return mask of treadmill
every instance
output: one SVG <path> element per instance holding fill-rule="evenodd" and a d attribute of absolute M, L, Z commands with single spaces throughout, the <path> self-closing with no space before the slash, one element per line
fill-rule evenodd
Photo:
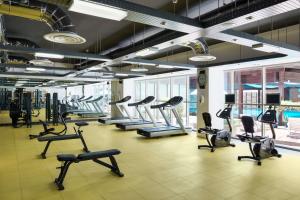
<path fill-rule="evenodd" d="M 93 96 L 89 96 L 89 97 L 79 100 L 78 101 L 78 105 L 81 107 L 77 110 L 73 110 L 69 112 L 73 114 L 78 114 L 87 112 L 91 112 L 92 111 L 90 107 L 85 103 L 93 98 Z"/>
<path fill-rule="evenodd" d="M 179 96 L 175 96 L 170 99 L 166 102 L 161 104 L 151 106 L 152 109 L 159 109 L 167 125 L 159 127 L 145 128 L 137 129 L 137 134 L 150 138 L 155 137 L 165 136 L 178 135 L 188 134 L 188 133 L 192 132 L 192 128 L 188 127 L 185 127 L 182 122 L 176 109 L 176 107 L 180 105 L 180 104 L 183 100 L 183 97 Z M 176 120 L 179 125 L 180 126 L 175 126 L 171 125 L 171 124 L 167 118 L 166 114 L 165 114 L 164 110 L 171 110 L 176 119 Z"/>
<path fill-rule="evenodd" d="M 99 118 L 98 121 L 99 123 L 106 124 L 113 124 L 117 123 L 130 122 L 136 120 L 131 117 L 131 116 L 128 109 L 128 102 L 131 98 L 131 96 L 127 96 L 118 101 L 108 103 L 110 104 L 108 105 L 114 106 L 118 109 L 122 116 L 123 117 L 119 117 L 103 118 Z"/>
<path fill-rule="evenodd" d="M 103 98 L 103 96 L 101 96 L 99 97 L 85 102 L 87 105 L 90 104 L 92 105 L 94 109 L 93 109 L 88 106 L 89 107 L 89 111 L 78 113 L 79 116 L 84 118 L 85 117 L 103 117 L 107 116 L 100 107 L 97 103 L 98 102 L 102 100 Z"/>
<path fill-rule="evenodd" d="M 124 130 L 134 130 L 140 128 L 152 127 L 157 126 L 157 123 L 151 113 L 149 107 L 150 109 L 150 105 L 155 99 L 155 97 L 153 96 L 149 96 L 144 99 L 144 100 L 134 103 L 128 104 L 128 106 L 134 106 L 138 112 L 139 115 L 141 119 L 139 121 L 131 122 L 120 123 L 116 123 L 116 127 L 121 129 Z M 150 117 L 151 121 L 147 121 L 142 114 L 141 109 L 142 108 L 144 108 L 148 116 Z"/>

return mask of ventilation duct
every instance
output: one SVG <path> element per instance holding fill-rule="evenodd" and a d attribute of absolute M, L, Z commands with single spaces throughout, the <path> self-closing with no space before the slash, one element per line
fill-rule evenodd
<path fill-rule="evenodd" d="M 193 50 L 193 56 L 189 58 L 189 60 L 194 61 L 201 62 L 208 61 L 212 61 L 216 59 L 216 57 L 210 54 L 208 46 L 206 42 L 203 38 L 200 38 L 200 39 L 189 42 L 185 44 L 182 45 L 185 46 Z"/>
<path fill-rule="evenodd" d="M 16 16 L 38 21 L 44 22 L 50 27 L 52 32 L 44 35 L 44 39 L 52 42 L 64 44 L 81 44 L 87 42 L 84 38 L 75 33 L 75 28 L 71 21 L 70 17 L 65 13 L 62 9 L 55 5 L 44 3 L 35 0 L 31 0 L 26 3 L 22 0 L 17 0 L 12 2 L 8 1 L 4 1 L 0 6 L 0 14 L 7 15 Z"/>

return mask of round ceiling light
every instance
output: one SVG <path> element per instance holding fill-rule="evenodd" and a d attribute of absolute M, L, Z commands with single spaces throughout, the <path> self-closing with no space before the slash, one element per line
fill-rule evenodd
<path fill-rule="evenodd" d="M 34 60 L 30 60 L 29 63 L 34 65 L 37 66 L 53 66 L 54 64 L 53 62 L 48 59 L 32 59 Z"/>
<path fill-rule="evenodd" d="M 193 56 L 189 58 L 189 60 L 199 62 L 211 61 L 216 60 L 216 57 L 212 55 L 208 54 L 200 54 Z"/>
<path fill-rule="evenodd" d="M 142 67 L 138 67 L 136 68 L 132 68 L 131 71 L 136 72 L 146 72 L 149 70 L 146 68 Z"/>
<path fill-rule="evenodd" d="M 63 44 L 82 44 L 86 42 L 86 39 L 82 37 L 75 33 L 69 32 L 53 32 L 44 35 L 44 39 L 45 39 L 51 42 Z"/>

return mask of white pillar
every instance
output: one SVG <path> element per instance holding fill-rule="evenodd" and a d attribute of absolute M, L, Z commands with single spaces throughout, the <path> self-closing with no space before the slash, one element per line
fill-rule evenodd
<path fill-rule="evenodd" d="M 216 68 L 206 68 L 208 69 L 204 69 L 205 70 L 206 74 L 206 84 L 205 89 L 200 89 L 198 84 L 198 87 L 197 85 L 198 97 L 198 106 L 197 110 L 198 110 L 197 124 L 197 128 L 204 127 L 204 121 L 203 123 L 202 113 L 205 112 L 209 112 L 211 115 L 213 128 L 217 128 L 220 129 L 224 128 L 224 120 L 217 117 L 216 118 L 216 114 L 220 109 L 224 109 L 225 105 L 224 78 L 224 71 L 220 69 Z M 199 77 L 199 72 L 203 69 L 199 69 L 198 71 L 198 75 Z"/>

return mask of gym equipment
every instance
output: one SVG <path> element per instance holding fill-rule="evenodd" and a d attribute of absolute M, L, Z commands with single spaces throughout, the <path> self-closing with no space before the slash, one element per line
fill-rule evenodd
<path fill-rule="evenodd" d="M 32 105 L 31 92 L 26 92 L 25 94 L 24 92 L 24 96 L 23 111 L 23 119 L 27 127 L 27 128 L 31 128 L 32 126 Z"/>
<path fill-rule="evenodd" d="M 231 127 L 230 119 L 232 108 L 232 104 L 236 103 L 235 102 L 235 94 L 225 95 L 225 99 L 227 106 L 226 108 L 217 112 L 216 115 L 218 118 L 225 119 L 229 127 L 229 131 L 225 130 L 216 129 L 212 128 L 212 122 L 210 113 L 204 112 L 202 115 L 205 125 L 205 128 L 200 128 L 197 133 L 204 134 L 208 145 L 198 145 L 198 149 L 203 148 L 209 148 L 213 153 L 217 147 L 229 147 L 227 146 L 235 147 L 235 144 L 232 144 L 231 141 L 232 125 Z"/>
<path fill-rule="evenodd" d="M 42 92 L 38 89 L 37 88 L 34 92 L 34 101 L 33 108 L 36 109 L 41 109 L 41 104 Z"/>
<path fill-rule="evenodd" d="M 128 108 L 128 102 L 131 98 L 131 96 L 127 96 L 118 101 L 108 103 L 113 106 L 113 105 L 116 106 L 120 113 L 121 113 L 122 117 L 104 118 L 102 118 L 98 119 L 98 122 L 104 124 L 111 124 L 127 122 L 134 121 L 134 120 L 129 113 Z"/>
<path fill-rule="evenodd" d="M 22 112 L 19 106 L 17 100 L 16 102 L 15 100 L 10 103 L 9 113 L 10 117 L 12 120 L 12 125 L 14 128 L 18 128 L 18 119 L 22 116 Z"/>
<path fill-rule="evenodd" d="M 70 165 L 73 163 L 78 163 L 84 161 L 92 160 L 92 161 L 110 169 L 114 173 L 120 177 L 123 177 L 124 175 L 120 170 L 116 161 L 113 155 L 117 155 L 121 153 L 119 150 L 115 149 L 111 149 L 109 150 L 101 151 L 91 152 L 80 154 L 78 156 L 71 154 L 63 154 L 57 155 L 57 160 L 61 162 L 62 162 L 62 164 L 60 168 L 59 166 L 60 171 L 59 175 L 55 180 L 54 182 L 58 188 L 58 190 L 64 190 L 63 182 L 68 170 Z M 102 158 L 109 158 L 111 163 L 112 164 L 109 164 L 100 160 L 98 160 Z"/>
<path fill-rule="evenodd" d="M 88 109 L 87 111 L 78 113 L 78 116 L 83 117 L 105 117 L 106 115 L 99 104 L 99 103 L 103 98 L 103 96 L 101 96 L 92 100 L 89 100 L 85 101 L 86 107 L 87 105 Z M 92 105 L 93 108 L 90 107 L 89 104 Z"/>
<path fill-rule="evenodd" d="M 12 91 L 7 90 L 9 89 L 4 88 L 0 88 L 0 109 L 3 110 L 8 110 L 12 99 Z"/>
<path fill-rule="evenodd" d="M 185 127 L 182 122 L 178 113 L 175 108 L 183 101 L 183 97 L 179 96 L 175 96 L 164 103 L 156 105 L 152 105 L 151 108 L 154 109 L 159 109 L 166 123 L 166 126 L 147 128 L 137 129 L 137 134 L 147 137 L 156 137 L 163 136 L 178 135 L 187 134 L 191 132 L 193 130 L 189 127 Z M 175 126 L 172 126 L 163 110 L 171 110 L 176 119 L 176 120 L 179 125 L 179 127 Z"/>
<path fill-rule="evenodd" d="M 134 122 L 116 123 L 116 127 L 121 129 L 124 130 L 134 130 L 134 129 L 150 127 L 157 126 L 157 124 L 154 118 L 151 113 L 149 108 L 151 103 L 155 100 L 155 97 L 151 96 L 149 96 L 147 97 L 141 101 L 134 103 L 128 104 L 129 107 L 135 107 L 141 119 L 141 120 Z M 151 121 L 147 121 L 144 117 L 142 113 L 140 108 L 144 108 L 149 117 L 150 117 Z"/>
<path fill-rule="evenodd" d="M 47 142 L 47 143 L 42 153 L 40 154 L 43 159 L 46 159 L 46 154 L 51 143 L 52 142 L 57 141 L 61 141 L 75 139 L 80 139 L 82 143 L 84 148 L 82 149 L 86 152 L 88 152 L 89 151 L 85 141 L 82 135 L 82 131 L 83 132 L 80 128 L 84 126 L 86 126 L 89 124 L 86 122 L 77 122 L 74 124 L 78 127 L 77 131 L 75 127 L 74 128 L 75 133 L 74 134 L 70 134 L 54 136 L 49 136 L 39 137 L 37 138 L 39 142 Z"/>
<path fill-rule="evenodd" d="M 15 92 L 15 100 L 11 102 L 10 107 L 9 113 L 10 117 L 12 120 L 12 125 L 14 128 L 18 128 L 22 126 L 22 125 L 26 125 L 27 127 L 28 128 L 32 126 L 32 110 L 31 93 L 29 92 L 23 93 L 23 89 L 22 88 L 18 88 Z M 18 121 L 22 121 L 22 122 L 18 127 Z"/>
<path fill-rule="evenodd" d="M 55 129 L 53 128 L 49 128 L 47 123 L 41 120 L 39 120 L 42 125 L 44 130 L 38 134 L 37 135 L 31 134 L 29 136 L 30 139 L 34 139 L 40 137 L 42 137 L 46 135 L 54 135 L 58 136 L 61 135 L 65 135 L 67 132 L 67 127 L 65 119 L 67 117 L 67 113 L 62 114 L 64 115 L 59 115 L 60 122 L 62 123 L 64 127 L 63 130 L 59 131 L 60 132 L 55 132 Z"/>
<path fill-rule="evenodd" d="M 53 99 L 52 108 L 52 121 L 53 125 L 58 125 L 59 119 L 59 104 L 58 97 L 58 93 L 53 93 L 53 97 L 52 101 Z"/>
<path fill-rule="evenodd" d="M 245 133 L 241 135 L 237 135 L 239 139 L 243 142 L 247 142 L 249 145 L 249 149 L 251 153 L 251 156 L 238 156 L 238 160 L 247 159 L 251 159 L 257 161 L 257 165 L 261 166 L 261 160 L 267 158 L 272 157 L 276 157 L 280 158 L 282 155 L 278 153 L 278 152 L 275 148 L 275 144 L 276 134 L 273 126 L 277 124 L 276 107 L 272 105 L 269 106 L 265 113 L 261 113 L 257 118 L 258 121 L 264 124 L 264 123 L 269 125 L 272 133 L 272 138 L 267 137 L 263 136 L 254 136 L 254 119 L 249 116 L 243 116 L 241 119 L 244 129 Z M 280 105 L 280 96 L 273 95 L 269 97 L 267 93 L 267 104 L 276 104 L 276 100 Z"/>
<path fill-rule="evenodd" d="M 88 106 L 86 102 L 92 99 L 93 97 L 94 96 L 89 96 L 89 97 L 81 99 L 78 99 L 77 101 L 78 109 L 76 110 L 69 110 L 68 112 L 72 113 L 73 114 L 78 114 L 87 112 L 91 112 L 91 108 Z"/>
<path fill-rule="evenodd" d="M 51 104 L 51 97 L 50 93 L 46 93 L 46 122 L 50 122 L 52 117 Z"/>

